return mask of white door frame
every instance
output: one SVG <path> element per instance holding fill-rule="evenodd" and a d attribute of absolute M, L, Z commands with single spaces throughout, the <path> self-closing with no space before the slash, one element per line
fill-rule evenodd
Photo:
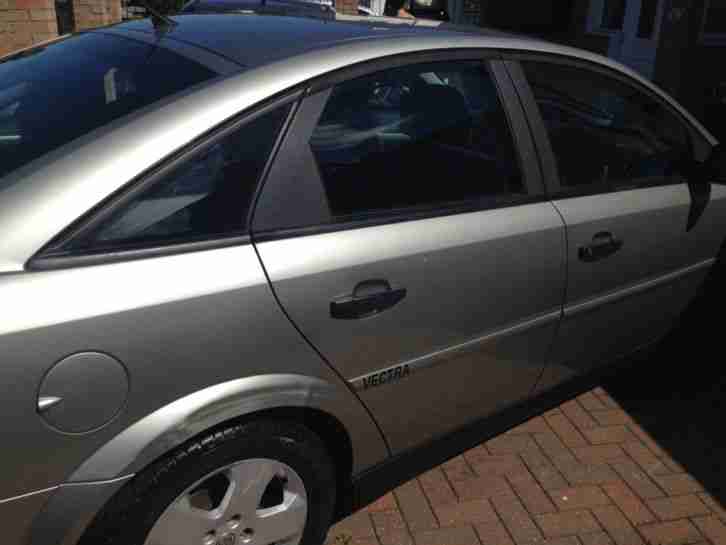
<path fill-rule="evenodd" d="M 638 37 L 639 24 L 643 0 L 625 0 L 626 5 L 622 29 L 607 29 L 602 27 L 601 23 L 606 0 L 591 0 L 588 21 L 588 32 L 608 36 L 609 40 L 608 56 L 629 66 L 649 78 L 653 77 L 658 46 L 665 8 L 665 0 L 657 0 L 657 4 L 653 32 L 649 38 Z"/>

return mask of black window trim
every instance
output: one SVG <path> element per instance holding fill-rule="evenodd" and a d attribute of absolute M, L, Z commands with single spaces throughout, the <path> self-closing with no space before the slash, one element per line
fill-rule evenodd
<path fill-rule="evenodd" d="M 295 87 L 234 115 L 218 125 L 210 129 L 180 149 L 163 158 L 154 165 L 126 183 L 69 225 L 26 262 L 25 269 L 30 271 L 49 270 L 86 266 L 208 250 L 251 244 L 251 218 L 262 185 L 304 93 L 304 86 Z M 247 214 L 244 232 L 213 236 L 197 240 L 152 242 L 129 248 L 120 247 L 86 251 L 66 251 L 62 249 L 67 242 L 93 229 L 134 198 L 159 181 L 187 160 L 211 147 L 221 139 L 248 123 L 278 108 L 287 105 L 289 109 L 259 177 Z"/>
<path fill-rule="evenodd" d="M 543 62 L 578 68 L 598 73 L 616 80 L 643 93 L 660 104 L 683 124 L 686 130 L 692 155 L 697 156 L 695 141 L 698 133 L 688 119 L 662 97 L 636 80 L 611 68 L 588 60 L 551 53 L 540 53 L 532 51 L 504 51 L 503 55 L 508 69 L 517 87 L 532 128 L 532 134 L 542 162 L 543 177 L 549 196 L 553 200 L 612 193 L 657 187 L 664 187 L 686 183 L 684 178 L 670 180 L 643 178 L 630 184 L 621 183 L 616 185 L 598 182 L 576 187 L 563 187 L 560 182 L 556 159 L 552 150 L 550 140 L 532 90 L 521 66 L 520 61 Z"/>
<path fill-rule="evenodd" d="M 256 228 L 253 222 L 252 231 L 253 242 L 258 242 L 305 236 L 440 217 L 514 207 L 543 202 L 548 200 L 536 150 L 525 114 L 513 83 L 504 68 L 499 50 L 487 48 L 467 48 L 437 50 L 393 55 L 353 65 L 324 75 L 310 82 L 300 109 L 305 109 L 305 101 L 318 93 L 327 91 L 337 84 L 384 70 L 430 62 L 481 61 L 486 63 L 497 90 L 511 132 L 516 153 L 520 163 L 526 195 L 500 198 L 500 202 L 492 203 L 492 199 L 485 198 L 457 203 L 450 203 L 407 207 L 393 211 L 375 211 L 339 218 L 322 218 L 315 224 L 285 227 Z M 324 184 L 315 163 L 316 184 Z M 259 213 L 259 206 L 255 206 L 255 213 Z"/>

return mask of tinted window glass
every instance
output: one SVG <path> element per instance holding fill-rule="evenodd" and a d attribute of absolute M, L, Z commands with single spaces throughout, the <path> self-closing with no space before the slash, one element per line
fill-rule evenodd
<path fill-rule="evenodd" d="M 332 213 L 337 217 L 412 207 L 430 207 L 470 201 L 488 200 L 493 203 L 503 197 L 524 193 L 522 177 L 510 130 L 492 78 L 486 66 L 479 62 L 444 62 L 415 65 L 388 70 L 339 84 L 333 91 L 311 139 L 311 146 L 318 163 Z"/>
<path fill-rule="evenodd" d="M 187 242 L 243 234 L 246 230 L 248 212 L 258 180 L 288 109 L 284 107 L 259 117 L 224 137 L 178 166 L 90 232 L 72 241 L 66 249 L 78 251 L 139 247 L 178 242 Z"/>
<path fill-rule="evenodd" d="M 82 34 L 10 57 L 0 63 L 0 178 L 48 152 L 133 111 L 215 76 L 211 70 L 161 47 L 102 33 Z"/>
<path fill-rule="evenodd" d="M 722 0 L 710 0 L 709 2 L 707 11 L 705 17 L 704 31 L 707 33 L 726 33 L 726 4 L 724 4 Z"/>
<path fill-rule="evenodd" d="M 635 88 L 596 72 L 556 64 L 527 62 L 522 64 L 531 85 L 545 123 L 558 164 L 561 184 L 566 187 L 583 186 L 600 183 L 606 186 L 625 187 L 679 176 L 680 167 L 691 152 L 689 135 L 685 126 L 677 117 L 658 102 Z"/>

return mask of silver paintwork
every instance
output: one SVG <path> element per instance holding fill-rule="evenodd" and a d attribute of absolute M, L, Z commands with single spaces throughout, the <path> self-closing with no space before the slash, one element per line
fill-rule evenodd
<path fill-rule="evenodd" d="M 110 474 L 128 474 L 137 472 L 175 446 L 207 429 L 241 415 L 278 407 L 303 407 L 314 408 L 338 416 L 346 427 L 356 426 L 345 413 L 340 411 L 346 404 L 349 393 L 324 380 L 301 375 L 268 374 L 238 379 L 209 387 L 176 400 L 135 423 L 106 444 L 87 460 L 68 478 L 69 482 L 96 481 Z M 366 461 L 364 452 L 363 458 L 357 457 L 355 462 L 358 472 L 378 461 L 375 457 Z"/>
<path fill-rule="evenodd" d="M 175 499 L 153 526 L 145 541 L 145 545 L 197 545 L 201 543 L 213 545 L 241 544 L 248 545 L 271 545 L 277 543 L 288 545 L 298 545 L 302 537 L 308 510 L 307 493 L 301 477 L 289 466 L 275 460 L 254 458 L 244 460 L 211 473 L 192 485 Z M 203 494 L 205 481 L 220 474 L 226 478 L 227 488 L 219 506 L 196 506 L 192 492 L 201 488 Z M 259 509 L 260 502 L 267 487 L 275 477 L 285 478 L 282 504 Z"/>
<path fill-rule="evenodd" d="M 629 286 L 619 290 L 602 295 L 580 302 L 565 306 L 563 314 L 566 317 L 571 317 L 581 313 L 595 310 L 604 305 L 615 303 L 623 299 L 625 299 L 676 281 L 682 277 L 708 269 L 717 261 L 714 257 L 697 263 L 693 265 Z"/>
<path fill-rule="evenodd" d="M 482 345 L 496 341 L 503 337 L 518 334 L 551 323 L 556 322 L 561 318 L 562 310 L 559 309 L 492 331 L 474 339 L 439 350 L 383 369 L 379 369 L 349 380 L 350 384 L 358 390 L 363 390 L 366 379 L 373 376 L 393 370 L 402 365 L 408 366 L 411 372 L 422 371 L 432 366 L 445 363 L 458 356 L 468 353 L 475 353 L 482 350 Z"/>
<path fill-rule="evenodd" d="M 647 342 L 667 328 L 692 297 L 723 241 L 726 188 L 714 185 L 711 202 L 696 229 L 681 235 L 689 200 L 685 185 L 539 204 L 258 244 L 258 249 L 277 294 L 294 321 L 330 361 L 326 362 L 300 335 L 277 305 L 254 247 L 247 245 L 63 270 L 25 271 L 26 262 L 60 231 L 132 179 L 215 126 L 271 97 L 336 69 L 391 55 L 425 51 L 477 48 L 545 52 L 589 61 L 618 70 L 665 98 L 711 146 L 717 141 L 673 99 L 632 71 L 611 60 L 576 49 L 494 32 L 462 32 L 437 24 L 337 17 L 370 29 L 357 38 L 298 44 L 281 58 L 268 57 L 254 41 L 219 35 L 218 56 L 183 40 L 184 23 L 174 29 L 176 51 L 216 67 L 227 76 L 166 100 L 73 142 L 0 181 L 0 300 L 9 312 L 0 323 L 2 354 L 0 384 L 13 385 L 4 392 L 0 426 L 7 435 L 23 439 L 3 442 L 4 473 L 0 474 L 0 515 L 4 544 L 73 545 L 98 510 L 138 471 L 185 440 L 218 423 L 266 408 L 293 407 L 319 410 L 335 416 L 350 433 L 356 474 L 386 459 L 391 452 L 365 406 L 371 410 L 397 452 L 526 397 L 535 383 L 559 326 L 557 349 L 536 388 L 545 389 L 573 372 L 572 357 L 619 327 L 632 323 L 648 325 L 618 344 L 618 351 Z M 67 355 L 89 350 L 109 353 L 123 362 L 132 378 L 128 404 L 109 426 L 81 438 L 56 432 L 39 418 L 38 388 L 48 369 Z M 369 277 L 386 277 L 412 291 L 402 306 L 375 319 L 342 326 L 325 318 L 327 303 Z M 610 228 L 615 218 L 634 249 L 603 273 L 587 275 L 572 269 L 577 245 L 601 225 Z M 359 399 L 349 386 L 374 370 L 389 368 L 397 362 L 410 362 L 421 370 L 403 381 L 367 390 Z M 258 55 L 273 60 L 237 70 L 241 59 Z M 105 31 L 156 40 L 119 25 Z M 660 251 L 656 226 L 668 233 L 667 252 Z M 560 214 L 569 222 L 567 239 Z M 565 277 L 573 278 L 565 295 Z"/>
<path fill-rule="evenodd" d="M 564 287 L 564 224 L 550 202 L 516 207 L 448 216 L 258 243 L 257 248 L 276 294 L 292 320 L 346 379 L 351 380 L 406 362 L 435 358 L 439 362 L 424 373 L 412 373 L 407 379 L 362 391 L 360 396 L 382 428 L 395 453 L 524 398 L 533 387 L 541 371 L 556 328 L 555 319 L 538 320 L 528 328 L 515 329 L 510 335 L 480 339 L 492 332 L 506 330 L 516 323 L 558 311 Z M 329 302 L 350 294 L 358 282 L 378 278 L 386 279 L 393 289 L 407 288 L 408 296 L 394 308 L 370 320 L 330 320 Z M 446 350 L 462 344 L 461 350 Z"/>

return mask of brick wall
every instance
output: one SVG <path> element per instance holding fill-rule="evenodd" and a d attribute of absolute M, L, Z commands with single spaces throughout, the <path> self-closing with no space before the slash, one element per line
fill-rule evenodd
<path fill-rule="evenodd" d="M 0 55 L 4 55 L 18 49 L 26 47 L 52 38 L 58 35 L 54 0 L 0 0 Z"/>
<path fill-rule="evenodd" d="M 120 0 L 73 0 L 73 9 L 74 13 L 76 30 L 81 30 L 106 25 L 121 21 L 121 7 Z"/>
<path fill-rule="evenodd" d="M 358 15 L 358 0 L 335 0 L 335 8 L 338 13 L 353 15 Z"/>

